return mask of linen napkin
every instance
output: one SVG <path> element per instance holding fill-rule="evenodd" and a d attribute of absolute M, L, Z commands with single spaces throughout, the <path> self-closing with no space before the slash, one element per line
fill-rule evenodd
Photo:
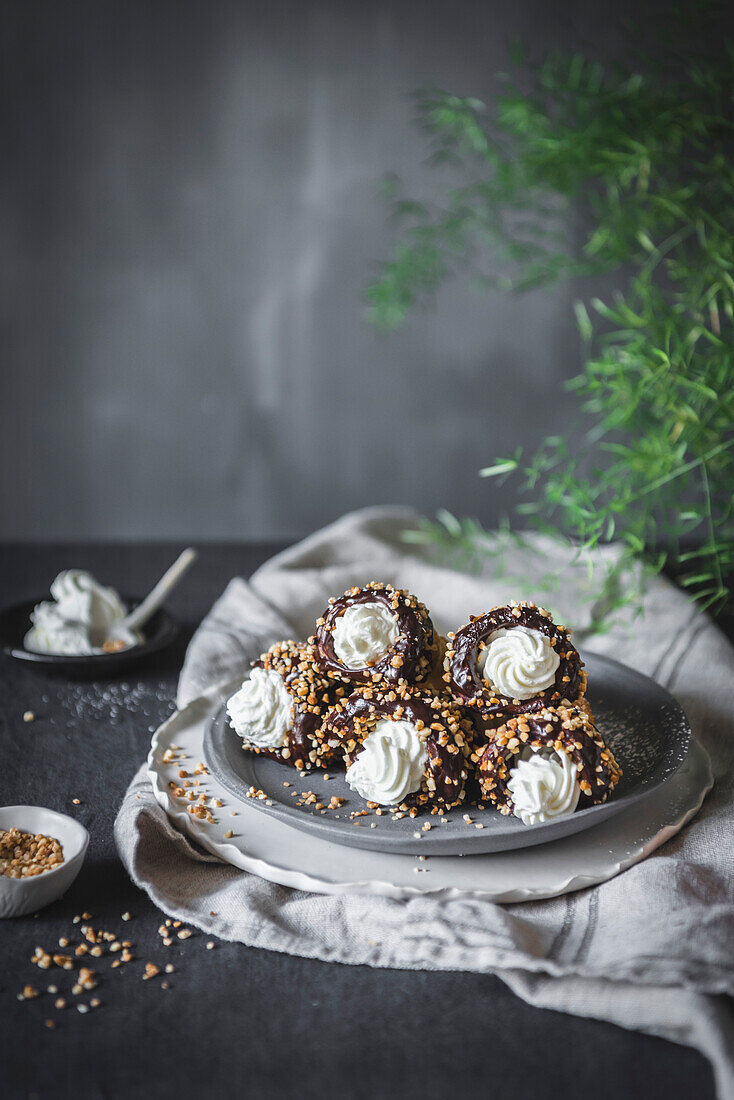
<path fill-rule="evenodd" d="M 280 887 L 226 865 L 201 852 L 173 828 L 154 798 L 143 766 L 129 788 L 114 828 L 119 852 L 133 880 L 167 913 L 226 939 L 323 960 L 397 968 L 450 969 L 494 972 L 529 1004 L 596 1018 L 696 1047 L 711 1060 L 720 1097 L 734 1098 L 734 1012 L 728 999 L 734 992 L 734 756 L 731 691 L 734 686 L 734 650 L 709 617 L 698 613 L 682 593 L 662 577 L 649 583 L 641 620 L 625 614 L 609 633 L 591 638 L 586 647 L 615 657 L 655 678 L 680 700 L 712 761 L 716 784 L 698 816 L 678 835 L 644 861 L 606 883 L 555 899 L 504 906 L 471 898 L 443 900 L 428 895 L 402 902 L 382 897 L 317 895 Z M 471 576 L 436 564 L 401 540 L 401 532 L 415 523 L 415 515 L 400 508 L 378 508 L 350 514 L 272 559 L 248 581 L 234 578 L 192 639 L 179 682 L 178 702 L 181 707 L 215 684 L 245 673 L 250 661 L 276 639 L 307 636 L 330 596 L 374 578 L 411 590 L 426 603 L 440 632 L 459 627 L 470 615 L 519 595 L 514 581 L 485 572 Z M 583 645 L 595 608 L 583 599 L 586 570 L 569 549 L 541 541 L 535 550 L 516 554 L 512 572 L 529 580 L 552 571 L 559 582 L 550 606 Z M 615 553 L 611 548 L 596 555 L 601 569 Z"/>

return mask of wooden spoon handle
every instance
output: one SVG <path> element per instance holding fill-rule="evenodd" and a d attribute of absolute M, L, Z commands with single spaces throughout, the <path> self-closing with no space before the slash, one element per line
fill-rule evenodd
<path fill-rule="evenodd" d="M 186 548 L 164 574 L 145 599 L 121 621 L 120 626 L 128 630 L 137 631 L 158 609 L 189 568 L 197 558 L 197 552 L 192 548 Z"/>

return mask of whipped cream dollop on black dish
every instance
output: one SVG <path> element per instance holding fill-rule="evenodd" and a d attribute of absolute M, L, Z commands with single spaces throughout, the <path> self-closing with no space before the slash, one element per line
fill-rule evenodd
<path fill-rule="evenodd" d="M 24 648 L 32 652 L 63 656 L 87 656 L 121 651 L 137 644 L 142 640 L 141 634 L 125 629 L 120 625 L 128 610 L 115 589 L 103 586 L 88 572 L 76 568 L 60 572 L 50 587 L 52 599 L 38 604 L 31 615 L 31 628 L 24 637 Z"/>
<path fill-rule="evenodd" d="M 449 634 L 444 664 L 444 679 L 452 695 L 464 705 L 476 707 L 483 717 L 492 719 L 536 711 L 546 706 L 577 701 L 586 691 L 586 678 L 580 656 L 571 641 L 568 629 L 554 623 L 549 612 L 530 603 L 522 602 L 500 607 L 476 617 L 454 634 Z"/>
<path fill-rule="evenodd" d="M 378 683 L 410 685 L 425 682 L 440 664 L 443 640 L 435 631 L 428 610 L 413 594 L 379 582 L 371 582 L 363 588 L 354 587 L 338 598 L 330 599 L 328 608 L 317 621 L 317 631 L 312 639 L 319 668 L 324 674 L 352 685 Z"/>
<path fill-rule="evenodd" d="M 334 683 L 320 673 L 315 665 L 312 647 L 308 644 L 286 641 L 275 644 L 256 661 L 241 687 L 227 702 L 226 708 L 231 726 L 242 739 L 244 749 L 265 755 L 301 770 L 323 767 L 342 755 L 335 744 L 329 744 L 324 735 L 324 718 L 344 690 L 343 686 Z"/>

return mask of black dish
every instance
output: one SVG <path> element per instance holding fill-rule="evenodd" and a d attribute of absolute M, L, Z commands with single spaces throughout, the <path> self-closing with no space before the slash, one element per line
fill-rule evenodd
<path fill-rule="evenodd" d="M 122 668 L 127 667 L 168 646 L 177 637 L 179 626 L 175 619 L 164 609 L 160 609 L 148 620 L 143 630 L 144 639 L 140 644 L 118 652 L 78 656 L 35 653 L 24 648 L 23 639 L 31 625 L 30 615 L 37 604 L 48 598 L 47 594 L 0 610 L 0 651 L 17 660 L 31 663 L 44 671 L 61 673 L 72 678 L 104 678 Z M 122 596 L 123 601 L 130 610 L 142 602 L 135 598 Z"/>

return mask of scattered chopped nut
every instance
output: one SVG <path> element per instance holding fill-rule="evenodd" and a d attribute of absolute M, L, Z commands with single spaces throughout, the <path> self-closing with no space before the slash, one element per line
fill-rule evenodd
<path fill-rule="evenodd" d="M 82 967 L 79 972 L 78 983 L 86 992 L 96 987 L 96 982 L 94 979 L 95 973 L 91 968 Z"/>

